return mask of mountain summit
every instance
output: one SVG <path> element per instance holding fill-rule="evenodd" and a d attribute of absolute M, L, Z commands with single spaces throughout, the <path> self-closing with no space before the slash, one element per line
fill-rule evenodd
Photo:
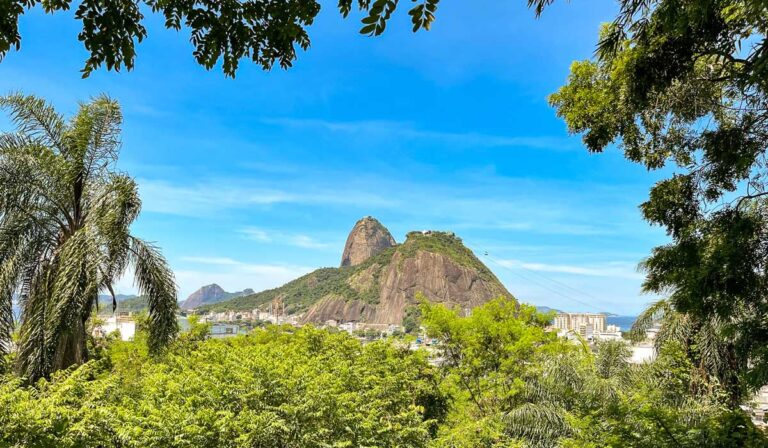
<path fill-rule="evenodd" d="M 366 216 L 357 222 L 348 236 L 342 257 L 341 264 L 342 267 L 359 265 L 369 258 L 379 253 L 383 250 L 396 245 L 396 242 L 388 230 L 377 220 L 370 216 Z"/>
<path fill-rule="evenodd" d="M 401 324 L 407 308 L 416 305 L 416 296 L 420 293 L 429 301 L 468 310 L 500 296 L 513 297 L 488 268 L 453 233 L 436 231 L 410 232 L 402 244 L 396 244 L 386 228 L 373 218 L 365 218 L 356 224 L 349 238 L 341 268 L 322 268 L 274 289 L 212 305 L 204 308 L 212 311 L 235 310 L 252 310 L 259 307 L 264 308 L 274 299 L 282 299 L 288 314 L 301 314 L 304 322 L 323 323 L 331 319 L 342 322 L 352 321 L 379 324 Z"/>
<path fill-rule="evenodd" d="M 216 283 L 204 286 L 191 294 L 185 301 L 180 304 L 180 309 L 193 309 L 203 305 L 216 303 L 237 297 L 254 294 L 253 290 L 249 288 L 239 292 L 231 293 L 226 292 Z"/>

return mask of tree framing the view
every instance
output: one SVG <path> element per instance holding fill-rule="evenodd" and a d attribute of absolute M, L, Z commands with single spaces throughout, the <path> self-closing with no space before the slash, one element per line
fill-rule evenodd
<path fill-rule="evenodd" d="M 13 95 L 0 98 L 0 106 L 9 111 L 17 132 L 0 134 L 0 312 L 0 350 L 7 355 L 15 325 L 12 306 L 16 299 L 22 308 L 17 345 L 16 366 L 18 373 L 32 381 L 88 359 L 86 323 L 98 305 L 98 293 L 103 290 L 112 293 L 112 286 L 131 264 L 134 268 L 136 286 L 149 300 L 149 343 L 152 351 L 157 352 L 175 336 L 178 330 L 175 315 L 177 297 L 173 273 L 156 247 L 130 234 L 129 226 L 137 218 L 141 206 L 136 183 L 129 176 L 113 171 L 119 150 L 122 116 L 118 104 L 105 96 L 80 106 L 79 112 L 68 122 L 43 100 L 32 96 Z"/>
<path fill-rule="evenodd" d="M 148 36 L 143 23 L 145 10 L 164 15 L 166 28 L 178 30 L 185 29 L 190 30 L 190 41 L 194 47 L 193 56 L 199 64 L 209 70 L 220 63 L 224 74 L 234 78 L 241 59 L 249 59 L 267 71 L 277 64 L 284 69 L 290 67 L 297 56 L 296 47 L 307 50 L 311 44 L 307 29 L 314 21 L 320 10 L 320 3 L 315 0 L 275 0 L 271 1 L 251 0 L 75 0 L 0 0 L 0 60 L 12 49 L 20 50 L 22 39 L 18 25 L 19 19 L 27 10 L 41 5 L 47 14 L 74 9 L 74 18 L 82 22 L 82 30 L 77 36 L 89 54 L 82 71 L 84 78 L 104 64 L 108 70 L 133 69 L 136 53 L 135 46 Z M 380 35 L 399 3 L 395 0 L 339 0 L 338 7 L 343 17 L 347 17 L 355 7 L 365 12 L 360 33 L 370 35 Z M 424 0 L 416 3 L 409 11 L 413 32 L 431 27 L 439 0 Z"/>
<path fill-rule="evenodd" d="M 766 153 L 768 138 L 768 52 L 764 44 L 768 27 L 768 8 L 763 1 L 726 1 L 622 0 L 617 18 L 602 30 L 596 59 L 573 63 L 568 83 L 549 99 L 572 132 L 583 134 L 583 140 L 590 152 L 601 152 L 616 142 L 628 159 L 654 170 L 671 165 L 675 171 L 671 177 L 656 184 L 641 209 L 647 222 L 664 227 L 673 242 L 656 248 L 642 265 L 647 273 L 644 290 L 667 296 L 666 307 L 718 340 L 718 360 L 701 360 L 702 367 L 721 366 L 709 371 L 728 388 L 731 406 L 737 406 L 749 391 L 768 383 L 768 221 L 768 159 Z"/>

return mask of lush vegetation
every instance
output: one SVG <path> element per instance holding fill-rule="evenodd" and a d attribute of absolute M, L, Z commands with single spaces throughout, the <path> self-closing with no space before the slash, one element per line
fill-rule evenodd
<path fill-rule="evenodd" d="M 153 361 L 139 343 L 114 343 L 105 358 L 89 362 L 78 369 L 58 374 L 49 382 L 43 380 L 34 387 L 24 387 L 12 377 L 0 385 L 0 446 L 47 447 L 101 446 L 106 447 L 294 447 L 298 448 L 339 446 L 426 446 L 445 405 L 438 390 L 433 369 L 427 364 L 425 353 L 415 353 L 381 341 L 363 345 L 344 334 L 333 334 L 308 328 L 296 331 L 274 328 L 258 330 L 246 337 L 199 342 L 189 337 L 160 359 Z"/>
<path fill-rule="evenodd" d="M 475 270 L 483 280 L 498 282 L 492 272 L 453 234 L 442 232 L 432 232 L 426 235 L 419 232 L 410 232 L 405 242 L 382 251 L 356 266 L 336 268 L 322 268 L 279 287 L 254 294 L 200 307 L 201 312 L 212 312 L 232 310 L 237 311 L 252 310 L 256 308 L 263 308 L 275 298 L 282 297 L 286 306 L 286 311 L 291 313 L 304 311 L 327 296 L 341 297 L 348 301 L 355 300 L 372 304 L 378 303 L 380 295 L 379 282 L 381 274 L 392 262 L 395 256 L 398 261 L 398 269 L 402 267 L 404 261 L 415 256 L 421 251 L 439 254 L 447 257 L 459 265 Z"/>
<path fill-rule="evenodd" d="M 279 296 L 283 297 L 286 307 L 286 311 L 290 313 L 299 312 L 307 309 L 327 295 L 339 295 L 350 300 L 360 299 L 359 292 L 352 288 L 347 281 L 355 268 L 321 268 L 277 288 L 263 291 L 253 294 L 199 307 L 200 312 L 233 310 L 237 311 L 252 310 L 259 307 L 264 309 L 266 305 Z"/>
<path fill-rule="evenodd" d="M 129 176 L 115 171 L 120 142 L 121 111 L 117 103 L 104 96 L 81 105 L 77 114 L 68 121 L 42 99 L 20 95 L 0 97 L 0 106 L 9 112 L 16 131 L 0 134 L 0 356 L 16 345 L 15 370 L 30 382 L 49 375 L 54 371 L 85 362 L 89 356 L 86 344 L 87 323 L 98 305 L 100 290 L 112 291 L 112 285 L 132 265 L 138 290 L 148 301 L 150 346 L 156 353 L 171 341 L 177 333 L 176 310 L 176 288 L 173 275 L 157 248 L 130 234 L 130 225 L 138 217 L 141 206 L 136 183 Z M 14 299 L 21 305 L 21 321 L 16 339 L 12 342 L 16 324 L 13 312 Z"/>
<path fill-rule="evenodd" d="M 602 30 L 596 59 L 573 63 L 567 84 L 551 97 L 551 101 L 572 132 L 581 133 L 588 150 L 598 153 L 615 143 L 624 150 L 626 157 L 651 169 L 667 168 L 676 174 L 656 184 L 641 209 L 646 221 L 666 229 L 672 242 L 654 249 L 644 265 L 648 275 L 643 287 L 666 298 L 663 306 L 672 322 L 685 322 L 687 346 L 695 348 L 692 359 L 727 388 L 732 406 L 738 405 L 749 393 L 768 382 L 768 301 L 765 296 L 768 283 L 768 203 L 766 144 L 768 140 L 768 54 L 765 37 L 768 18 L 764 1 L 655 0 L 622 0 L 617 18 Z"/>
<path fill-rule="evenodd" d="M 509 299 L 497 299 L 463 317 L 440 305 L 422 304 L 423 325 L 442 342 L 433 356 L 440 361 L 435 367 L 424 350 L 411 351 L 403 341 L 392 339 L 363 343 L 345 333 L 272 326 L 226 340 L 204 340 L 208 328 L 196 324 L 160 357 L 149 357 L 144 332 L 133 342 L 108 341 L 97 358 L 26 387 L 12 374 L 0 381 L 0 447 L 129 447 L 152 446 L 183 447 L 518 447 L 712 447 L 768 447 L 768 440 L 741 411 L 726 408 L 721 388 L 703 376 L 677 344 L 666 345 L 654 363 L 640 366 L 627 364 L 627 346 L 622 343 L 604 343 L 595 354 L 584 345 L 563 340 L 545 329 L 550 317 Z"/>
<path fill-rule="evenodd" d="M 422 320 L 430 335 L 441 339 L 444 366 L 441 372 L 441 389 L 451 400 L 451 407 L 432 445 L 442 447 L 649 447 L 768 447 L 768 439 L 752 425 L 745 413 L 728 410 L 722 389 L 718 384 L 710 381 L 689 361 L 684 350 L 673 344 L 665 345 L 654 363 L 643 365 L 629 365 L 629 347 L 623 342 L 605 342 L 599 345 L 595 354 L 585 345 L 567 341 L 544 329 L 552 316 L 537 313 L 533 307 L 501 299 L 475 309 L 470 317 L 461 318 L 457 311 L 438 306 L 424 305 Z"/>

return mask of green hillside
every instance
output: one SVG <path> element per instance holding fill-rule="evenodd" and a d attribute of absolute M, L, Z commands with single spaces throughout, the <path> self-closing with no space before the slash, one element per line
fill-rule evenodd
<path fill-rule="evenodd" d="M 282 296 L 288 314 L 303 311 L 327 295 L 334 294 L 342 297 L 349 301 L 356 300 L 374 304 L 379 300 L 378 280 L 380 275 L 389 264 L 396 253 L 400 255 L 400 262 L 406 259 L 415 257 L 418 252 L 423 251 L 444 255 L 459 265 L 476 270 L 484 280 L 496 281 L 495 275 L 453 234 L 445 232 L 410 232 L 404 243 L 386 249 L 357 266 L 334 268 L 321 268 L 286 284 L 280 287 L 198 308 L 202 312 L 238 311 L 251 310 L 266 305 L 278 296 Z M 364 287 L 352 288 L 350 280 L 365 274 L 371 277 Z"/>
<path fill-rule="evenodd" d="M 117 295 L 117 303 L 118 301 L 117 309 L 118 312 L 138 312 L 146 310 L 148 307 L 147 298 L 142 296 L 125 296 Z M 100 297 L 99 304 L 99 315 L 108 315 L 112 314 L 113 308 L 111 296 Z"/>

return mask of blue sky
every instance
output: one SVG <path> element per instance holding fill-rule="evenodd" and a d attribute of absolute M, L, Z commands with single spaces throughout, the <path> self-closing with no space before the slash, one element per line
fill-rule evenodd
<path fill-rule="evenodd" d="M 653 297 L 641 295 L 637 264 L 653 246 L 666 242 L 665 234 L 642 221 L 638 207 L 659 175 L 627 162 L 617 150 L 590 156 L 545 101 L 565 80 L 571 61 L 591 57 L 600 23 L 611 19 L 615 5 L 600 1 L 558 2 L 537 21 L 522 1 L 479 0 L 475 2 L 442 2 L 432 31 L 412 34 L 405 10 L 393 17 L 384 37 L 360 37 L 356 19 L 343 20 L 328 1 L 311 31 L 312 47 L 288 70 L 265 71 L 244 61 L 236 79 L 226 79 L 219 70 L 206 71 L 193 61 L 187 33 L 164 30 L 161 17 L 147 15 L 148 38 L 140 45 L 134 72 L 97 72 L 84 81 L 78 74 L 87 55 L 76 38 L 79 23 L 66 14 L 46 15 L 38 8 L 21 17 L 22 51 L 10 53 L 0 64 L 0 92 L 21 91 L 46 97 L 65 114 L 76 111 L 77 102 L 104 92 L 121 101 L 125 118 L 120 168 L 138 179 L 145 208 L 133 232 L 160 245 L 175 271 L 182 299 L 203 284 L 217 282 L 228 290 L 272 288 L 317 267 L 338 265 L 346 236 L 357 219 L 368 214 L 378 217 L 400 242 L 408 230 L 436 229 L 456 231 L 520 300 L 567 310 L 638 313 Z M 117 289 L 131 293 L 130 279 L 126 278 Z M 0 118 L 0 129 L 8 129 L 7 121 Z"/>

